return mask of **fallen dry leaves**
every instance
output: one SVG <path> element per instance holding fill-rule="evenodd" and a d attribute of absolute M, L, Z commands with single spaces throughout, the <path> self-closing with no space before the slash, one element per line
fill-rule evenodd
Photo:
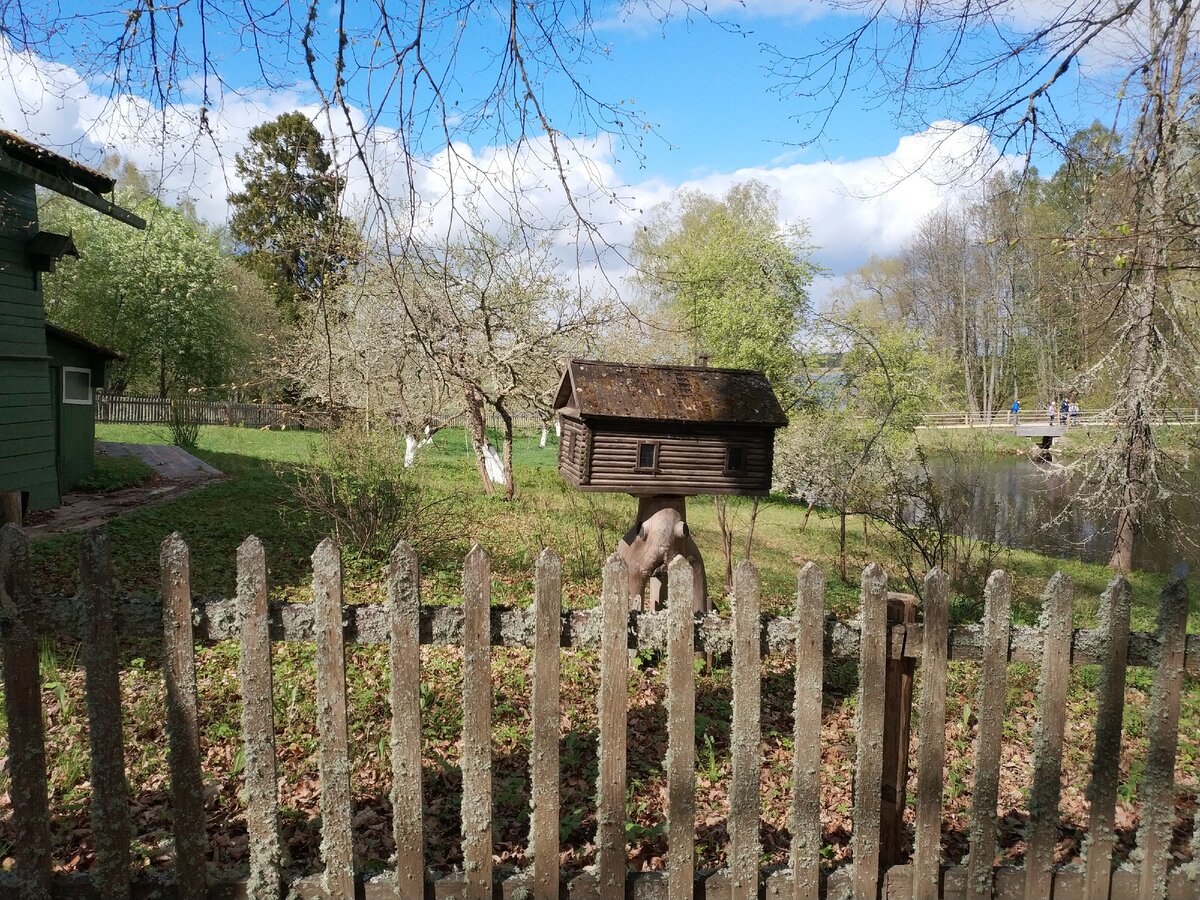
<path fill-rule="evenodd" d="M 297 874 L 320 871 L 319 785 L 311 647 L 276 645 L 276 712 L 282 831 L 288 868 Z M 386 868 L 392 850 L 385 648 L 348 647 L 350 727 L 355 805 L 353 820 L 357 863 L 366 874 Z M 240 791 L 239 708 L 233 648 L 203 647 L 197 655 L 212 866 L 237 873 L 247 864 L 247 837 Z M 161 671 L 154 659 L 130 659 L 123 675 L 124 727 L 137 867 L 158 869 L 172 866 L 171 810 L 167 777 Z M 436 872 L 449 872 L 461 864 L 459 753 L 461 670 L 458 649 L 425 647 L 423 651 L 424 791 L 427 864 Z M 524 866 L 529 825 L 529 652 L 499 648 L 494 651 L 493 773 L 495 805 L 493 840 L 497 864 Z M 95 862 L 88 808 L 87 731 L 80 670 L 65 664 L 44 689 L 57 869 L 88 870 Z M 630 866 L 639 869 L 664 869 L 668 851 L 664 830 L 666 729 L 663 681 L 658 667 L 630 668 L 627 832 Z M 564 650 L 561 729 L 562 865 L 570 871 L 594 861 L 597 672 L 593 653 Z M 730 694 L 728 669 L 697 677 L 696 863 L 701 870 L 723 866 L 727 846 Z M 826 865 L 836 868 L 849 858 L 855 745 L 853 666 L 829 665 L 822 731 L 822 819 Z M 792 669 L 784 658 L 769 658 L 763 668 L 762 846 L 765 864 L 786 864 L 790 842 L 792 715 Z M 1010 670 L 1000 783 L 1000 853 L 1006 862 L 1021 861 L 1036 714 L 1036 668 L 1014 665 Z M 951 665 L 945 738 L 943 849 L 947 861 L 961 861 L 966 855 L 975 719 L 976 670 L 970 663 Z M 1086 834 L 1088 779 L 1093 742 L 1094 698 L 1077 676 L 1073 677 L 1064 755 L 1058 861 L 1077 859 Z M 1147 744 L 1139 710 L 1147 706 L 1146 688 L 1131 686 L 1120 766 L 1122 789 L 1116 816 L 1119 856 L 1130 854 L 1139 821 L 1136 795 Z M 1189 682 L 1180 739 L 1175 856 L 1188 860 L 1196 802 L 1200 688 Z M 0 793 L 0 857 L 7 866 L 14 837 L 8 793 Z"/>

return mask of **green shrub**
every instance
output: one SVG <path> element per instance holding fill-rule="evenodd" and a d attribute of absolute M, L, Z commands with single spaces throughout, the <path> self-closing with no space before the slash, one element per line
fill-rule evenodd
<path fill-rule="evenodd" d="M 323 452 L 317 451 L 291 484 L 299 505 L 313 517 L 321 530 L 329 530 L 344 549 L 363 560 L 377 562 L 385 560 L 400 539 L 411 544 L 422 559 L 439 559 L 452 550 L 456 550 L 469 532 L 469 513 L 465 493 L 438 493 L 422 481 L 419 467 L 405 469 L 403 439 L 391 430 L 368 433 L 356 428 L 344 428 L 327 434 Z"/>
<path fill-rule="evenodd" d="M 92 493 L 107 493 L 144 484 L 155 476 L 155 470 L 136 456 L 108 456 L 97 452 L 92 473 L 86 478 L 73 486 L 71 490 Z"/>
<path fill-rule="evenodd" d="M 200 426 L 199 407 L 197 403 L 184 397 L 176 397 L 171 399 L 169 424 L 173 445 L 189 450 L 195 449 L 197 445 Z"/>

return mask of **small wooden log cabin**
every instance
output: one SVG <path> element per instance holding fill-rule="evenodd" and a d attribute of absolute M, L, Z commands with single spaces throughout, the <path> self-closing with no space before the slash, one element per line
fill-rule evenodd
<path fill-rule="evenodd" d="M 42 509 L 58 505 L 62 492 L 91 471 L 94 429 L 92 389 L 102 385 L 106 362 L 118 355 L 46 323 L 42 293 L 42 272 L 51 271 L 57 258 L 75 251 L 70 237 L 39 230 L 36 189 L 40 187 L 58 193 L 135 227 L 145 228 L 144 221 L 101 196 L 114 190 L 114 179 L 0 129 L 0 496 L 7 517 L 9 508 Z"/>
<path fill-rule="evenodd" d="M 687 366 L 630 365 L 573 359 L 562 377 L 554 405 L 562 424 L 558 468 L 564 479 L 582 490 L 629 493 L 636 496 L 682 496 L 713 494 L 764 496 L 770 492 L 774 432 L 788 421 L 764 374 L 755 371 Z"/>

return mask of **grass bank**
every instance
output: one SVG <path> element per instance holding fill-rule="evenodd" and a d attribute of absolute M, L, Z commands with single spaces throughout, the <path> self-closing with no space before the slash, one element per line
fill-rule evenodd
<path fill-rule="evenodd" d="M 127 591 L 153 596 L 158 592 L 157 546 L 170 531 L 181 530 L 192 548 L 195 593 L 228 597 L 234 590 L 234 552 L 246 535 L 256 533 L 266 542 L 274 597 L 303 601 L 308 595 L 308 558 L 322 534 L 322 523 L 301 514 L 287 483 L 323 440 L 317 434 L 205 427 L 196 453 L 231 477 L 173 502 L 132 512 L 109 526 L 120 581 Z M 457 602 L 461 552 L 478 540 L 491 554 L 497 603 L 529 603 L 534 559 L 543 546 L 552 546 L 564 559 L 567 604 L 594 605 L 601 564 L 631 522 L 636 506 L 630 497 L 584 494 L 565 486 L 555 472 L 555 447 L 539 448 L 536 434 L 520 435 L 516 447 L 517 501 L 479 495 L 475 469 L 461 432 L 445 431 L 421 455 L 419 477 L 433 490 L 465 490 L 468 527 L 456 552 L 423 565 L 423 591 L 426 602 Z M 312 648 L 277 644 L 275 662 L 277 738 L 285 846 L 295 871 L 319 871 L 318 746 Z M 91 868 L 86 712 L 76 648 L 59 643 L 43 648 L 56 863 L 67 870 Z M 199 648 L 198 673 L 213 867 L 240 871 L 247 860 L 238 742 L 240 707 L 233 645 Z M 364 872 L 384 868 L 390 852 L 386 649 L 353 645 L 347 652 L 357 857 Z M 170 867 L 170 846 L 161 668 L 151 649 L 128 653 L 122 677 L 127 765 L 133 790 L 136 857 L 145 868 Z M 422 705 L 428 865 L 443 872 L 461 863 L 459 750 L 461 657 L 455 649 L 423 649 Z M 493 654 L 497 862 L 523 864 L 528 831 L 529 653 L 506 648 Z M 760 510 L 753 558 L 763 574 L 765 607 L 773 613 L 790 609 L 798 566 L 811 558 L 829 573 L 829 608 L 843 618 L 856 613 L 857 588 L 833 576 L 837 547 L 836 522 L 774 497 Z M 657 869 L 664 862 L 664 685 L 656 667 L 631 668 L 628 824 L 631 866 Z M 563 654 L 563 859 L 569 869 L 594 860 L 596 723 L 594 653 L 568 652 Z M 720 668 L 697 676 L 697 864 L 703 867 L 722 865 L 727 842 L 730 688 L 728 671 Z M 831 664 L 826 673 L 821 801 L 827 866 L 847 860 L 853 776 L 855 667 Z M 764 857 L 770 863 L 787 858 L 792 743 L 791 674 L 786 658 L 764 661 L 763 753 Z M 1002 852 L 1008 861 L 1022 858 L 1036 704 L 1036 666 L 1010 667 L 1000 811 Z M 953 663 L 948 688 L 945 854 L 951 861 L 964 855 L 973 761 L 975 665 Z M 1086 820 L 1085 789 L 1093 739 L 1095 668 L 1081 667 L 1072 672 L 1064 768 L 1060 855 L 1066 860 L 1077 854 Z M 1014 573 L 1017 621 L 1036 621 L 1042 584 L 1059 568 L 1075 579 L 1077 624 L 1093 624 L 1096 599 L 1110 575 L 1102 566 L 1007 551 L 994 561 Z M 1130 670 L 1118 818 L 1119 853 L 1129 853 L 1137 823 L 1151 671 Z M 1200 688 L 1187 686 L 1180 732 L 1177 849 L 1187 857 L 1200 748 Z M 35 544 L 36 582 L 51 592 L 73 593 L 78 537 L 66 535 Z M 719 591 L 721 560 L 712 501 L 698 497 L 689 502 L 689 521 Z M 381 600 L 381 565 L 351 559 L 346 596 L 358 604 Z M 1134 576 L 1135 628 L 1151 629 L 1161 577 Z M 853 525 L 852 566 L 877 559 L 890 566 L 885 535 Z M 101 440 L 167 441 L 164 428 L 101 426 Z M 9 855 L 14 839 L 5 790 L 0 793 L 0 861 Z M 954 602 L 956 620 L 979 620 L 977 594 L 964 588 Z M 740 506 L 738 529 L 745 528 L 747 508 Z M 1200 626 L 1194 599 L 1190 630 Z"/>

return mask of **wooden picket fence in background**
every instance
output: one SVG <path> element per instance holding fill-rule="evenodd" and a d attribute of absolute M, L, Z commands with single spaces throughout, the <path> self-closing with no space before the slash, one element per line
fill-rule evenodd
<path fill-rule="evenodd" d="M 754 900 L 759 897 L 1041 898 L 1200 897 L 1200 875 L 1171 868 L 1175 762 L 1184 676 L 1200 674 L 1200 640 L 1186 636 L 1187 598 L 1182 583 L 1172 584 L 1161 597 L 1158 634 L 1130 633 L 1130 586 L 1115 578 L 1102 597 L 1100 629 L 1072 630 L 1072 582 L 1060 573 L 1046 585 L 1042 628 L 1011 627 L 1011 578 L 999 570 L 986 583 L 984 625 L 949 627 L 947 579 L 936 570 L 926 577 L 922 619 L 889 623 L 886 572 L 874 563 L 862 572 L 860 621 L 854 626 L 825 617 L 825 578 L 812 563 L 801 569 L 793 616 L 762 617 L 757 572 L 745 562 L 736 572 L 732 617 L 692 615 L 691 568 L 680 557 L 669 568 L 667 609 L 656 613 L 631 612 L 622 562 L 606 564 L 599 609 L 563 612 L 560 560 L 548 549 L 537 559 L 534 602 L 528 610 L 492 608 L 489 557 L 477 546 L 465 559 L 462 606 L 423 606 L 415 554 L 402 543 L 391 557 L 386 604 L 343 606 L 341 555 L 328 539 L 313 555 L 313 604 L 269 604 L 263 544 L 251 536 L 238 550 L 236 598 L 199 602 L 191 596 L 189 550 L 177 534 L 163 542 L 161 601 L 116 596 L 109 543 L 103 532 L 88 533 L 81 544 L 81 594 L 71 602 L 36 597 L 30 578 L 28 540 L 15 525 L 0 530 L 1 640 L 16 868 L 0 875 L 0 895 L 33 898 L 280 898 L 427 898 L 634 898 Z M 176 862 L 174 880 L 131 883 L 128 789 L 123 764 L 117 637 L 162 640 Z M 39 635 L 83 632 L 96 866 L 88 876 L 53 875 L 38 654 Z M 250 872 L 244 881 L 209 883 L 194 660 L 196 642 L 238 640 Z M 276 641 L 316 641 L 323 874 L 285 884 L 281 867 L 271 653 Z M 344 653 L 346 642 L 389 644 L 394 869 L 363 885 L 354 870 Z M 429 882 L 424 864 L 419 646 L 433 642 L 463 647 L 462 817 L 463 872 Z M 532 647 L 531 868 L 512 877 L 494 879 L 492 850 L 491 647 Z M 629 649 L 666 647 L 668 871 L 627 872 L 625 821 Z M 566 880 L 559 867 L 559 654 L 573 646 L 600 650 L 596 865 Z M 713 874 L 694 871 L 695 653 L 732 653 L 732 745 L 728 869 Z M 820 745 L 823 669 L 834 659 L 857 659 L 860 682 L 851 864 L 826 875 L 821 871 Z M 795 748 L 790 867 L 771 872 L 760 870 L 761 654 L 785 654 L 795 660 Z M 1033 661 L 1042 669 L 1025 866 L 996 869 L 998 784 L 1008 662 Z M 1056 869 L 1054 859 L 1069 668 L 1100 664 L 1096 742 L 1091 774 L 1089 839 L 1082 868 Z M 977 660 L 980 666 L 969 857 L 965 867 L 942 865 L 941 840 L 947 660 Z M 1125 675 L 1128 665 L 1155 667 L 1136 865 L 1114 870 L 1112 858 Z M 918 662 L 921 670 L 913 859 L 898 866 L 886 846 L 897 797 L 886 795 L 896 739 L 886 736 L 898 673 Z"/>
<path fill-rule="evenodd" d="M 202 425 L 240 426 L 259 428 L 306 425 L 315 417 L 295 407 L 282 404 L 247 403 L 230 401 L 212 401 L 190 398 L 179 400 L 168 398 L 113 395 L 97 392 L 95 402 L 96 422 L 112 424 L 169 424 L 172 420 L 172 403 L 181 403 L 186 406 L 188 418 Z"/>

